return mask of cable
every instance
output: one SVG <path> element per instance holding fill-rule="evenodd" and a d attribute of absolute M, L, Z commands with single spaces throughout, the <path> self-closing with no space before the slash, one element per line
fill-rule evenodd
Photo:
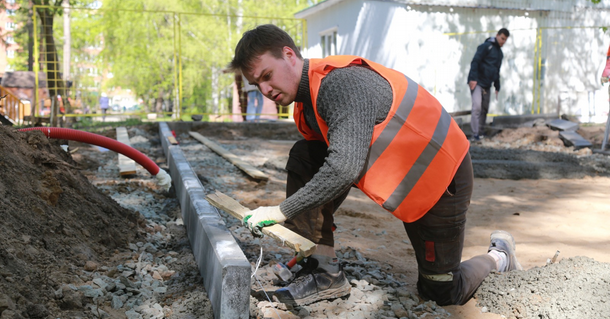
<path fill-rule="evenodd" d="M 263 254 L 263 248 L 261 243 L 260 248 L 260 254 L 256 264 L 256 266 L 252 274 L 251 278 L 254 278 L 259 285 L 261 289 L 270 303 L 274 303 L 273 302 L 265 290 L 265 289 L 262 284 L 256 276 L 256 273 L 259 267 L 262 260 Z M 273 309 L 278 318 L 282 318 L 275 307 L 271 309 Z"/>

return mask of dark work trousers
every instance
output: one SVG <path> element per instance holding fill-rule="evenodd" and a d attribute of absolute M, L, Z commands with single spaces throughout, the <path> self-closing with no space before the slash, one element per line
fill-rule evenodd
<path fill-rule="evenodd" d="M 438 305 L 463 304 L 467 302 L 487 275 L 496 268 L 495 260 L 487 254 L 476 256 L 469 260 L 461 263 L 466 216 L 473 188 L 473 173 L 470 154 L 467 154 L 446 192 L 429 212 L 413 223 L 403 223 L 416 255 L 419 271 L 418 290 L 422 298 L 436 301 Z M 292 147 L 286 167 L 288 171 L 286 196 L 290 196 L 306 184 L 322 166 L 327 155 L 327 147 L 324 142 L 300 140 Z M 349 189 L 345 193 L 329 203 L 301 214 L 285 222 L 286 227 L 318 244 L 334 246 L 333 230 L 333 214 L 349 193 Z"/>
<path fill-rule="evenodd" d="M 467 210 L 469 206 L 473 188 L 473 170 L 469 152 L 462 162 L 448 188 L 435 205 L 420 219 L 411 223 L 403 223 L 416 254 L 419 271 L 417 287 L 419 293 L 422 298 L 436 301 L 440 305 L 462 305 L 468 301 L 487 275 L 496 268 L 495 260 L 487 254 L 476 256 L 465 262 L 461 262 Z"/>
<path fill-rule="evenodd" d="M 490 100 L 490 88 L 483 88 L 477 85 L 474 90 L 471 90 L 472 103 L 471 118 L 471 126 L 472 134 L 476 136 L 484 135 L 485 131 L 484 130 L 486 119 L 488 112 Z"/>

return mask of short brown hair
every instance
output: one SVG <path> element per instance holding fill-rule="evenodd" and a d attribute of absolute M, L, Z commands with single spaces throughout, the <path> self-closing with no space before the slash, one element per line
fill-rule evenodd
<path fill-rule="evenodd" d="M 269 51 L 274 57 L 278 59 L 282 57 L 282 49 L 286 46 L 290 47 L 296 54 L 298 58 L 302 59 L 300 52 L 290 35 L 278 27 L 272 24 L 259 25 L 255 28 L 244 33 L 241 39 L 238 43 L 235 49 L 235 55 L 228 68 L 233 71 L 249 70 L 254 59 Z"/>

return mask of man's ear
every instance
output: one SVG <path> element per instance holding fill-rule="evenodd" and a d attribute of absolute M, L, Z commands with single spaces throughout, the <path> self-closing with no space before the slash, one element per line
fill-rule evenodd
<path fill-rule="evenodd" d="M 282 52 L 285 58 L 292 62 L 296 58 L 296 54 L 294 51 L 294 50 L 287 46 L 284 46 L 282 50 Z"/>

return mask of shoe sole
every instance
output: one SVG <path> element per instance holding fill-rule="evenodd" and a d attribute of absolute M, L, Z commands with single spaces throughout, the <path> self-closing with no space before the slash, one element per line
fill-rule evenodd
<path fill-rule="evenodd" d="M 351 291 L 351 287 L 350 283 L 346 280 L 342 286 L 336 288 L 328 289 L 316 293 L 304 298 L 292 300 L 278 300 L 283 303 L 299 306 L 303 306 L 319 301 L 323 300 L 336 299 L 348 295 Z"/>
<path fill-rule="evenodd" d="M 490 238 L 491 239 L 492 239 L 496 238 L 505 240 L 510 243 L 511 247 L 510 247 L 514 253 L 513 256 L 511 263 L 513 263 L 515 267 L 513 270 L 523 270 L 523 269 L 521 265 L 517 259 L 515 255 L 516 251 L 516 246 L 514 238 L 510 233 L 502 230 L 496 230 L 491 233 Z"/>

